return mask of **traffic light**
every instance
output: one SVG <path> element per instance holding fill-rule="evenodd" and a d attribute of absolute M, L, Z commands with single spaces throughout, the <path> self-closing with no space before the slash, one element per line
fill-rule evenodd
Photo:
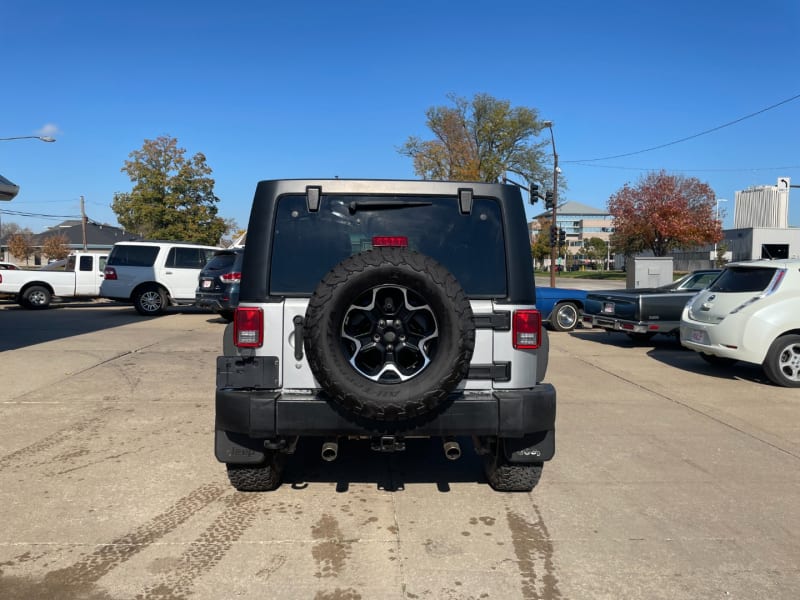
<path fill-rule="evenodd" d="M 545 194 L 545 203 L 546 209 L 551 210 L 553 210 L 552 209 L 554 205 L 553 196 L 553 192 L 548 190 Z"/>
<path fill-rule="evenodd" d="M 559 247 L 562 247 L 566 245 L 566 233 L 564 229 L 563 228 L 559 228 L 558 233 L 558 243 Z"/>
<path fill-rule="evenodd" d="M 556 246 L 558 237 L 558 228 L 555 226 L 551 226 L 550 229 L 550 246 L 552 247 Z"/>
<path fill-rule="evenodd" d="M 533 204 L 541 197 L 539 193 L 539 185 L 535 183 L 531 182 L 529 185 L 530 203 Z"/>

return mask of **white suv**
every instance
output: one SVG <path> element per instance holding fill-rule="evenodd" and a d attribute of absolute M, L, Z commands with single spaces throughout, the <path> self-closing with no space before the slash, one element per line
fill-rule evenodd
<path fill-rule="evenodd" d="M 689 301 L 683 311 L 680 329 L 681 344 L 700 353 L 702 357 L 712 364 L 729 364 L 738 360 L 761 365 L 767 377 L 775 384 L 786 387 L 800 387 L 800 313 L 797 309 L 800 301 L 800 259 L 788 260 L 762 260 L 730 264 L 709 288 L 700 292 Z"/>
<path fill-rule="evenodd" d="M 114 245 L 109 255 L 100 289 L 100 296 L 124 302 L 131 302 L 141 315 L 152 316 L 161 314 L 168 305 L 193 305 L 200 271 L 218 248 L 194 244 L 170 242 L 137 241 L 133 242 L 120 242 Z"/>

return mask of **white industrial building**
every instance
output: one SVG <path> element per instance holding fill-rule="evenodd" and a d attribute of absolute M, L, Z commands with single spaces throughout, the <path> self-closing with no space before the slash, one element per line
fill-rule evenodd
<path fill-rule="evenodd" d="M 757 186 L 735 193 L 734 228 L 724 231 L 724 243 L 730 254 L 728 258 L 732 261 L 750 260 L 763 258 L 772 259 L 796 257 L 800 256 L 800 228 L 788 227 L 791 182 L 789 177 L 779 177 L 775 186 Z"/>
<path fill-rule="evenodd" d="M 757 186 L 741 191 L 737 191 L 735 195 L 734 229 L 752 228 L 783 229 L 788 228 L 790 180 L 787 176 L 778 179 L 777 186 Z"/>

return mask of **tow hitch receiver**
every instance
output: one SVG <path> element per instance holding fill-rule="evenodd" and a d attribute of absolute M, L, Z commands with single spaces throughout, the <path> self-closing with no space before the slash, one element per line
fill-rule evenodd
<path fill-rule="evenodd" d="M 377 437 L 371 438 L 371 449 L 375 451 L 386 453 L 404 451 L 405 449 L 405 442 L 402 438 L 398 438 L 394 436 L 381 436 Z"/>

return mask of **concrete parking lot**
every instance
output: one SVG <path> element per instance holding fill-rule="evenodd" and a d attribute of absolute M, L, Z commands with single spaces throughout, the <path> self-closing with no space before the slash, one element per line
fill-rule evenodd
<path fill-rule="evenodd" d="M 321 462 L 318 445 L 301 444 L 289 464 L 284 485 L 274 493 L 248 494 L 234 492 L 213 455 L 214 366 L 224 324 L 210 314 L 185 309 L 154 320 L 140 317 L 129 307 L 101 303 L 69 304 L 47 311 L 29 311 L 0 302 L 0 511 L 0 598 L 127 599 L 131 598 L 422 599 L 747 598 L 796 599 L 800 584 L 800 391 L 772 387 L 755 366 L 714 369 L 667 337 L 636 346 L 623 335 L 579 329 L 570 334 L 552 333 L 548 378 L 558 389 L 557 454 L 545 467 L 541 483 L 531 494 L 502 494 L 490 490 L 467 440 L 460 461 L 447 462 L 437 441 L 414 440 L 403 454 L 378 455 L 358 441 L 342 445 L 337 462 Z"/>

